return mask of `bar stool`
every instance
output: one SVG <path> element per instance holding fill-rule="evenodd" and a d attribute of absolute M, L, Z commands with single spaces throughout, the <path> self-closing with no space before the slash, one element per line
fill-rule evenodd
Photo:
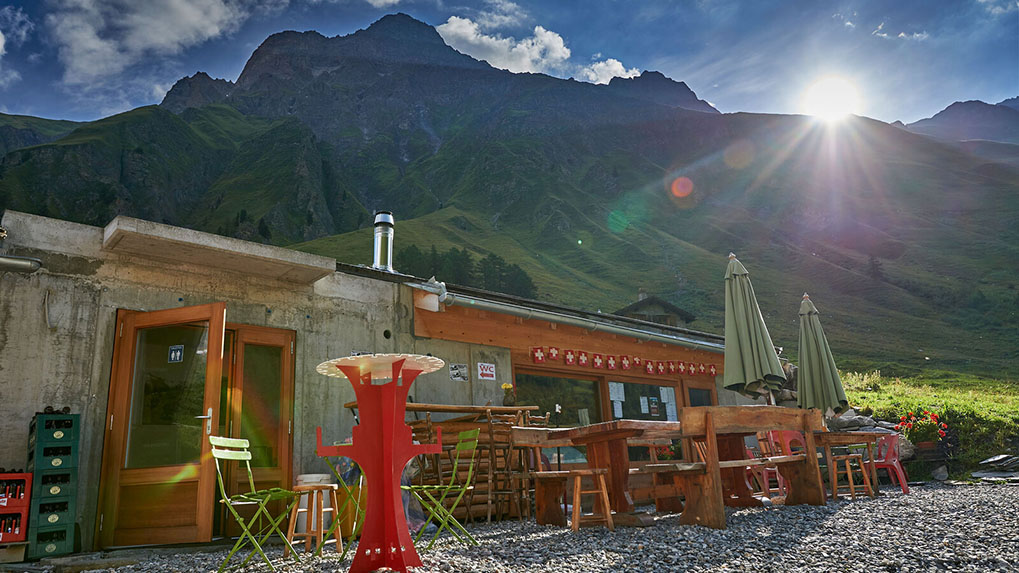
<path fill-rule="evenodd" d="M 301 508 L 299 503 L 294 505 L 289 517 L 288 541 L 293 545 L 296 538 L 303 538 L 305 542 L 305 553 L 310 552 L 312 539 L 315 539 L 315 553 L 319 552 L 325 542 L 324 535 L 326 531 L 324 524 L 325 513 L 330 513 L 334 522 L 338 520 L 337 510 L 339 506 L 337 496 L 338 484 L 311 484 L 294 486 L 293 491 L 307 497 L 307 508 Z M 307 514 L 304 532 L 295 532 L 298 516 L 301 512 Z M 342 552 L 342 544 L 339 524 L 337 522 L 334 532 L 335 541 L 337 552 Z M 330 495 L 331 507 L 324 507 L 325 494 Z M 284 547 L 284 558 L 289 554 L 289 547 Z"/>
<path fill-rule="evenodd" d="M 835 483 L 831 484 L 832 488 L 832 497 L 836 498 L 840 489 L 838 482 L 840 476 L 845 475 L 851 499 L 855 500 L 858 490 L 873 498 L 873 490 L 870 480 L 869 473 L 863 463 L 863 458 L 862 454 L 844 454 L 832 456 L 832 462 L 835 468 Z M 858 470 L 862 476 L 864 482 L 859 486 L 855 484 L 854 475 Z"/>
<path fill-rule="evenodd" d="M 614 527 L 611 514 L 611 508 L 607 491 L 606 479 L 607 469 L 601 468 L 580 469 L 570 470 L 569 476 L 573 481 L 573 504 L 571 525 L 572 531 L 578 531 L 582 523 L 604 523 L 610 531 L 614 531 Z M 603 514 L 596 513 L 581 515 L 581 494 L 598 494 L 600 498 Z M 592 477 L 595 489 L 587 490 L 582 489 L 582 477 Z M 596 500 L 594 510 L 595 512 L 598 504 Z"/>

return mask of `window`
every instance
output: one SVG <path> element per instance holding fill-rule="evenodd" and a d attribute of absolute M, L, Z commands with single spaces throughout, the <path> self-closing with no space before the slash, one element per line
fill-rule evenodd
<path fill-rule="evenodd" d="M 601 404 L 597 381 L 520 373 L 516 375 L 517 404 L 538 405 L 541 413 L 552 412 L 550 425 L 575 426 L 601 422 Z M 560 404 L 563 410 L 557 417 L 555 413 L 555 404 Z"/>

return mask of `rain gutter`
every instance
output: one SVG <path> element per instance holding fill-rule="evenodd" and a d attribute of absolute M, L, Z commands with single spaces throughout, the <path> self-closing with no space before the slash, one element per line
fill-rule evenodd
<path fill-rule="evenodd" d="M 724 351 L 724 343 L 716 343 L 692 339 L 683 336 L 658 333 L 634 327 L 610 324 L 603 321 L 544 310 L 540 310 L 510 303 L 490 300 L 462 294 L 449 292 L 443 282 L 429 282 L 423 283 L 406 283 L 408 286 L 437 295 L 439 303 L 496 312 L 528 319 L 542 320 L 560 324 L 582 328 L 592 332 L 598 331 L 630 337 L 645 341 L 656 342 L 698 350 L 718 352 Z"/>

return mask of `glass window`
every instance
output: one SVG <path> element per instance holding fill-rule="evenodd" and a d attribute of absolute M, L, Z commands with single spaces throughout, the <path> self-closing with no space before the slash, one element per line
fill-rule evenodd
<path fill-rule="evenodd" d="M 712 406 L 712 393 L 710 389 L 696 388 L 688 388 L 688 406 Z"/>
<path fill-rule="evenodd" d="M 130 421 L 127 440 L 126 468 L 145 468 L 198 462 L 203 436 L 202 428 L 204 420 L 195 417 L 208 414 L 203 409 L 205 387 L 208 323 L 203 321 L 195 324 L 155 327 L 138 330 L 130 409 Z"/>
<path fill-rule="evenodd" d="M 622 403 L 622 418 L 629 419 L 662 421 L 675 420 L 675 392 L 673 386 L 665 386 L 650 384 L 623 382 L 610 382 L 609 385 L 622 384 L 625 399 Z"/>
<path fill-rule="evenodd" d="M 278 465 L 279 442 L 279 430 L 281 423 L 281 407 L 280 403 L 282 378 L 283 348 L 276 346 L 265 346 L 245 343 L 242 402 L 241 437 L 250 441 L 251 467 L 274 467 Z"/>
<path fill-rule="evenodd" d="M 602 422 L 598 382 L 591 380 L 574 379 L 521 373 L 516 375 L 516 383 L 517 405 L 539 405 L 541 413 L 552 412 L 550 424 L 569 427 Z M 561 414 L 555 415 L 555 404 L 560 404 L 562 408 Z"/>

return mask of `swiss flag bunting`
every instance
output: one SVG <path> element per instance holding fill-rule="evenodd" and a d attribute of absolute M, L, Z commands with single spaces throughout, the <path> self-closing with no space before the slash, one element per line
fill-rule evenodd
<path fill-rule="evenodd" d="M 576 365 L 576 353 L 572 350 L 567 349 L 564 354 L 564 360 L 565 364 L 570 365 Z"/>
<path fill-rule="evenodd" d="M 544 363 L 546 355 L 542 347 L 532 347 L 531 350 L 532 361 L 535 363 Z"/>
<path fill-rule="evenodd" d="M 604 357 L 600 354 L 593 354 L 591 359 L 593 367 L 597 369 L 603 368 L 604 364 Z"/>
<path fill-rule="evenodd" d="M 620 366 L 622 370 L 629 370 L 631 365 L 631 361 L 629 356 L 625 355 L 620 355 L 619 360 Z"/>
<path fill-rule="evenodd" d="M 717 373 L 717 369 L 715 365 L 711 364 L 709 367 L 709 371 L 710 375 L 715 376 Z"/>
<path fill-rule="evenodd" d="M 605 356 L 606 366 L 607 370 L 617 370 L 617 364 L 616 357 L 611 355 Z"/>
<path fill-rule="evenodd" d="M 675 361 L 667 361 L 667 365 L 668 373 L 671 374 L 675 374 L 676 372 L 676 365 Z"/>
<path fill-rule="evenodd" d="M 654 374 L 655 372 L 655 368 L 654 361 L 649 360 L 645 360 L 644 362 L 645 366 L 645 372 L 648 374 Z"/>
<path fill-rule="evenodd" d="M 556 347 L 549 347 L 547 355 L 548 360 L 560 360 L 560 349 Z"/>
<path fill-rule="evenodd" d="M 579 366 L 585 367 L 589 366 L 589 359 L 588 354 L 584 351 L 578 351 L 577 362 Z"/>

